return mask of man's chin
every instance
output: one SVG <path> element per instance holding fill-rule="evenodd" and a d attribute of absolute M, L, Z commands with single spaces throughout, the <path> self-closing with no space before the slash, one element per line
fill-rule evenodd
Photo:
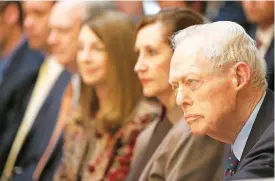
<path fill-rule="evenodd" d="M 39 43 L 32 41 L 29 40 L 28 43 L 31 48 L 37 50 L 41 50 L 42 48 L 42 47 Z"/>
<path fill-rule="evenodd" d="M 191 130 L 192 134 L 197 135 L 199 135 L 202 136 L 206 134 L 204 132 L 200 130 L 196 130 L 191 128 Z"/>
<path fill-rule="evenodd" d="M 65 59 L 60 56 L 55 56 L 58 63 L 63 66 L 65 67 L 67 63 L 66 64 L 66 60 L 63 60 Z"/>
<path fill-rule="evenodd" d="M 192 123 L 194 124 L 189 124 L 189 125 L 191 129 L 192 134 L 197 135 L 206 135 L 206 129 L 200 126 L 198 127 L 199 126 L 195 124 L 197 123 Z"/>

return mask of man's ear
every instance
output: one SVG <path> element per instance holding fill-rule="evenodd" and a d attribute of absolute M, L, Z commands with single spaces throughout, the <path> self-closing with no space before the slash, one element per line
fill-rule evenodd
<path fill-rule="evenodd" d="M 235 64 L 233 68 L 235 76 L 235 81 L 236 87 L 237 89 L 241 89 L 243 86 L 248 85 L 246 84 L 250 81 L 251 77 L 251 70 L 248 64 L 244 62 L 237 62 L 239 63 Z"/>

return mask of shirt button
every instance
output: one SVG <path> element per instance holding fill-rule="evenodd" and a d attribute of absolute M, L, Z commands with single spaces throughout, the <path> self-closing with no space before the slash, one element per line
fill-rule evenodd
<path fill-rule="evenodd" d="M 22 167 L 19 167 L 15 166 L 14 169 L 14 173 L 17 174 L 21 174 L 23 171 Z"/>

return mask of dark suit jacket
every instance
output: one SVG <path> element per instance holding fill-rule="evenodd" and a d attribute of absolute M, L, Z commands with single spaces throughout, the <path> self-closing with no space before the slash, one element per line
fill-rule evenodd
<path fill-rule="evenodd" d="M 67 71 L 63 71 L 59 77 L 54 85 L 45 101 L 42 106 L 35 120 L 31 130 L 22 148 L 17 160 L 16 165 L 18 167 L 23 168 L 23 173 L 14 175 L 13 181 L 31 180 L 34 171 L 49 142 L 56 124 L 57 118 L 59 111 L 61 99 L 64 91 L 70 79 L 70 75 Z M 58 143 L 53 153 L 42 174 L 41 173 L 40 181 L 51 181 L 54 174 L 61 158 L 63 151 L 63 139 L 61 138 Z"/>
<path fill-rule="evenodd" d="M 267 78 L 268 88 L 274 91 L 274 37 L 264 57 L 266 61 L 267 65 Z M 250 26 L 252 27 L 248 30 L 248 34 L 255 40 L 256 38 L 256 26 Z"/>
<path fill-rule="evenodd" d="M 252 25 L 248 22 L 241 4 L 237 1 L 224 1 L 222 5 L 219 10 L 218 15 L 217 13 L 216 17 L 212 18 L 212 21 L 216 22 L 217 21 L 232 21 L 237 23 L 241 25 L 244 29 L 248 30 L 250 27 Z"/>
<path fill-rule="evenodd" d="M 32 128 L 27 138 L 16 163 L 16 166 L 23 168 L 23 173 L 15 175 L 13 181 L 30 180 L 40 158 L 43 154 L 48 144 L 51 137 L 56 124 L 58 114 L 60 106 L 61 99 L 64 91 L 70 78 L 70 74 L 66 71 L 63 71 L 60 76 L 57 80 L 52 89 L 41 108 L 35 120 Z M 60 139 L 53 153 L 40 178 L 40 181 L 44 181 L 52 180 L 53 175 L 58 165 L 62 155 L 62 139 Z"/>
<path fill-rule="evenodd" d="M 19 172 L 15 170 L 13 174 L 12 181 L 31 181 L 34 170 L 48 143 L 55 125 L 63 92 L 70 78 L 70 74 L 66 71 L 63 71 L 52 88 L 48 96 L 44 102 L 37 116 L 21 150 L 16 161 L 15 166 L 17 168 L 21 168 Z M 5 105 L 0 106 L 0 115 L 1 119 L 0 128 L 0 173 L 1 175 L 12 144 L 22 120 L 29 100 L 31 96 L 39 69 L 38 65 L 35 74 L 35 78 L 22 86 L 19 87 L 18 84 L 21 85 L 23 76 L 17 76 L 21 75 L 25 76 L 31 72 L 30 67 L 33 67 L 36 62 L 39 61 L 38 57 L 29 56 L 24 63 L 24 67 L 30 68 L 27 70 L 21 71 L 22 67 L 17 70 L 12 71 L 8 71 L 9 77 L 9 81 L 6 83 L 2 82 L 1 86 L 7 84 L 16 84 L 15 92 L 11 94 L 12 90 L 5 88 L 3 91 L 0 87 L 0 98 L 6 100 L 6 95 L 10 95 L 12 101 L 6 101 Z M 60 160 L 62 152 L 62 143 L 61 139 L 41 176 L 41 181 L 50 181 Z M 24 48 L 21 53 L 15 60 L 18 62 L 20 58 L 27 52 Z M 7 111 L 8 116 L 2 117 L 2 110 Z M 18 71 L 25 72 L 20 75 Z M 2 105 L 2 100 L 0 100 L 0 101 Z"/>
<path fill-rule="evenodd" d="M 274 95 L 272 91 L 268 90 L 265 98 L 257 116 L 246 144 L 235 175 L 228 177 L 224 178 L 224 180 L 235 180 L 244 179 L 261 178 L 274 177 Z"/>
<path fill-rule="evenodd" d="M 10 65 L 4 73 L 2 82 L 0 86 L 0 144 L 0 174 L 2 174 L 3 168 L 5 164 L 9 150 L 11 146 L 14 137 L 19 126 L 27 105 L 28 97 L 29 92 L 31 92 L 36 80 L 39 70 L 40 66 L 43 62 L 44 58 L 42 54 L 36 51 L 30 49 L 27 42 L 25 41 L 12 56 L 11 59 Z"/>

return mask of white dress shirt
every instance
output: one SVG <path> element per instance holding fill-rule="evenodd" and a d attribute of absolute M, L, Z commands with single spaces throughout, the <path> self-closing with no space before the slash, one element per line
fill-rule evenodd
<path fill-rule="evenodd" d="M 258 49 L 261 55 L 262 56 L 264 57 L 267 52 L 269 47 L 271 43 L 274 38 L 274 24 L 271 25 L 265 29 L 263 30 L 259 28 L 257 28 L 256 33 L 256 39 L 257 39 L 261 42 L 261 46 Z"/>

